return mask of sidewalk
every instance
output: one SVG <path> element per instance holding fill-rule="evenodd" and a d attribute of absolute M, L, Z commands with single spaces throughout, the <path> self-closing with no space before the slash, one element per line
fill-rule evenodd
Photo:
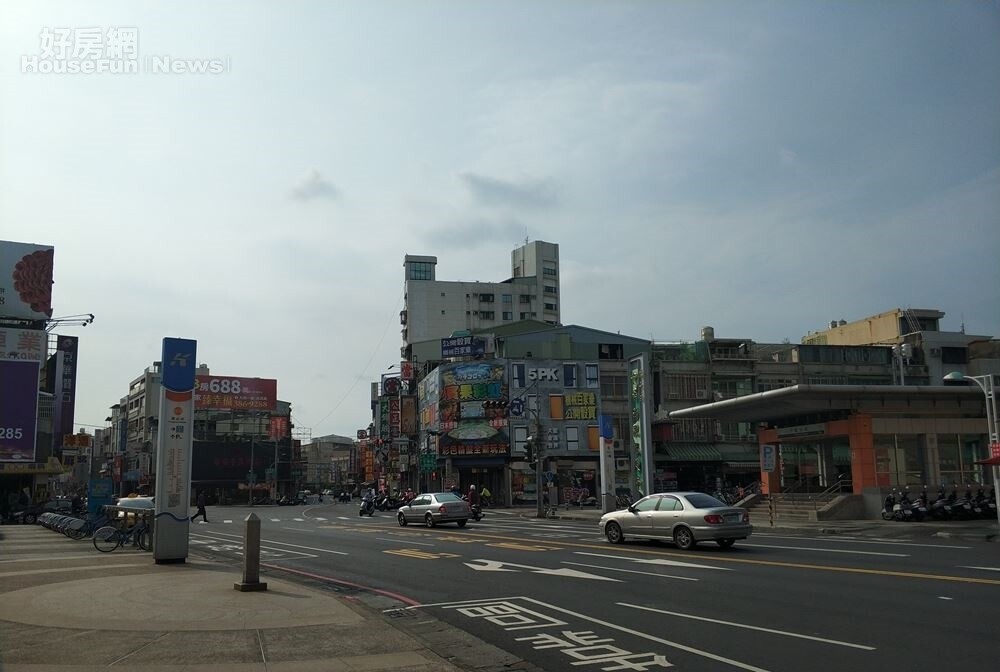
<path fill-rule="evenodd" d="M 482 642 L 436 621 L 420 630 L 418 619 L 399 619 L 423 641 L 439 640 L 432 648 L 356 598 L 284 581 L 273 573 L 261 577 L 269 586 L 265 592 L 239 592 L 232 587 L 242 577 L 236 568 L 191 556 L 184 565 L 155 565 L 151 553 L 123 548 L 108 554 L 97 553 L 89 540 L 76 541 L 37 525 L 0 526 L 0 672 L 88 672 L 116 668 L 149 672 L 334 672 L 358 671 L 455 672 L 466 668 L 454 666 L 448 658 L 472 667 L 473 655 L 483 660 Z"/>
<path fill-rule="evenodd" d="M 755 533 L 779 532 L 784 533 L 811 534 L 850 535 L 899 540 L 928 538 L 959 539 L 974 541 L 1000 542 L 1000 527 L 997 520 L 903 522 L 878 520 L 854 520 L 810 522 L 776 520 L 773 526 L 769 525 L 769 520 L 752 519 Z M 596 524 L 602 514 L 601 510 L 590 507 L 581 509 L 577 507 L 560 508 L 551 519 L 562 520 L 590 521 Z M 535 506 L 502 509 L 484 509 L 488 517 L 491 511 L 501 515 L 516 515 L 528 518 L 536 518 Z"/>

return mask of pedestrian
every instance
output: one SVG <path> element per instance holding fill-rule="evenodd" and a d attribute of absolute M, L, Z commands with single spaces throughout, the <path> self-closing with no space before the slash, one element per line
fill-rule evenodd
<path fill-rule="evenodd" d="M 208 523 L 206 509 L 206 498 L 204 492 L 199 492 L 196 502 L 197 508 L 197 512 L 190 518 L 192 523 L 198 516 L 202 516 L 205 523 Z"/>

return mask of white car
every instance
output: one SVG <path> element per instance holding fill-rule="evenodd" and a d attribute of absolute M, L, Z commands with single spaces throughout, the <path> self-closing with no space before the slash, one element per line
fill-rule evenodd
<path fill-rule="evenodd" d="M 729 548 L 738 540 L 748 538 L 752 532 L 748 511 L 742 508 L 730 506 L 707 494 L 698 492 L 671 492 L 647 495 L 625 509 L 604 514 L 598 524 L 611 544 L 621 543 L 627 538 L 655 539 L 672 541 L 679 549 L 689 550 L 702 541 L 713 541 L 723 548 Z"/>

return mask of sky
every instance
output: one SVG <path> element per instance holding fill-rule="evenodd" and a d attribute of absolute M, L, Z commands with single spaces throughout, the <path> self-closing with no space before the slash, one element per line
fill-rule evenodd
<path fill-rule="evenodd" d="M 714 326 L 716 336 L 791 343 L 837 319 L 852 320 L 900 307 L 941 309 L 944 329 L 997 337 L 1000 327 L 1000 4 L 992 1 L 832 2 L 643 1 L 323 2 L 5 2 L 0 3 L 0 239 L 55 246 L 54 316 L 94 313 L 93 324 L 55 329 L 80 338 L 76 424 L 93 430 L 160 351 L 163 336 L 197 339 L 198 359 L 220 375 L 274 378 L 303 435 L 353 434 L 370 423 L 369 384 L 399 360 L 404 254 L 436 255 L 438 280 L 500 281 L 510 277 L 510 252 L 527 238 L 560 244 L 562 322 L 661 341 L 696 341 L 702 326 Z M 29 72 L 32 56 L 70 61 L 96 27 L 106 48 L 114 35 L 137 34 L 136 73 Z M 71 40 L 60 54 L 44 34 Z"/>

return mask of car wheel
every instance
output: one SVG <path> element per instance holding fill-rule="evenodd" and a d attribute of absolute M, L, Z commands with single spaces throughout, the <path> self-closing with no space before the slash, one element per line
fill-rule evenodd
<path fill-rule="evenodd" d="M 620 544 L 625 540 L 620 526 L 616 523 L 612 522 L 606 525 L 605 531 L 606 537 L 611 544 Z"/>
<path fill-rule="evenodd" d="M 465 527 L 467 523 L 467 520 L 458 520 L 457 523 L 458 527 Z"/>
<path fill-rule="evenodd" d="M 716 541 L 718 546 L 724 549 L 732 548 L 735 542 L 735 539 L 720 539 Z"/>
<path fill-rule="evenodd" d="M 685 527 L 680 527 L 675 530 L 674 537 L 674 542 L 677 548 L 684 550 L 690 550 L 695 546 L 696 542 L 693 534 L 689 528 Z"/>
<path fill-rule="evenodd" d="M 427 513 L 425 516 L 425 523 L 426 527 L 431 528 L 435 527 L 435 522 L 431 513 Z"/>
<path fill-rule="evenodd" d="M 405 515 L 402 513 L 398 513 L 397 518 L 398 523 L 400 527 L 404 527 L 407 525 L 407 521 Z"/>

